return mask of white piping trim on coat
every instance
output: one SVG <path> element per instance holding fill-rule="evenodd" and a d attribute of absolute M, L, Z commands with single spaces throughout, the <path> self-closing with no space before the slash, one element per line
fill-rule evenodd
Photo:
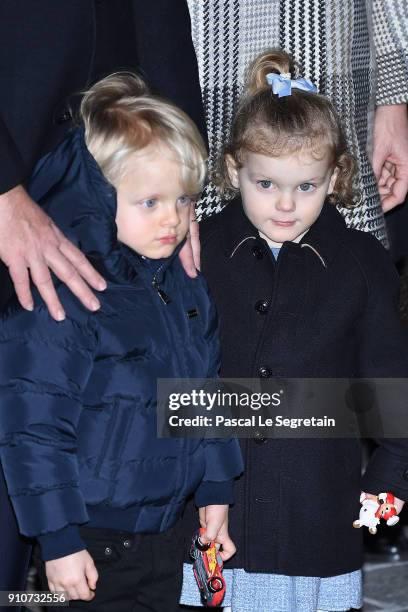
<path fill-rule="evenodd" d="M 232 258 L 238 249 L 246 240 L 251 239 L 256 239 L 256 236 L 249 236 L 240 241 L 232 252 L 230 256 L 230 258 Z"/>
<path fill-rule="evenodd" d="M 327 266 L 323 258 L 314 247 L 307 243 L 303 243 L 302 245 L 301 243 L 301 248 L 307 247 L 311 249 L 319 258 L 322 264 L 326 269 L 327 267 Z"/>

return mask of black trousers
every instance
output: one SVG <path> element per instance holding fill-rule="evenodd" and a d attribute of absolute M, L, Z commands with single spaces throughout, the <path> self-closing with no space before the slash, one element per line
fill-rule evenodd
<path fill-rule="evenodd" d="M 91 602 L 70 600 L 69 610 L 88 610 L 94 612 L 167 612 L 180 611 L 178 603 L 181 591 L 183 558 L 185 541 L 182 534 L 181 521 L 167 532 L 160 534 L 133 534 L 121 531 L 85 527 L 80 529 L 81 536 L 94 560 L 99 575 L 94 598 Z M 39 575 L 41 590 L 48 590 L 48 584 L 45 572 L 45 563 L 40 559 L 37 547 L 34 554 L 34 561 Z M 60 612 L 61 608 L 47 607 L 48 611 Z"/>

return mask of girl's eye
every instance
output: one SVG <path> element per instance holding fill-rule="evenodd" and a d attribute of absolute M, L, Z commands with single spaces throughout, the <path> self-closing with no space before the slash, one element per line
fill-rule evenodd
<path fill-rule="evenodd" d="M 268 189 L 273 185 L 272 181 L 268 180 L 261 180 L 256 183 L 263 189 Z"/>
<path fill-rule="evenodd" d="M 303 183 L 299 185 L 298 189 L 302 192 L 311 192 L 315 190 L 315 185 L 314 185 L 310 183 Z"/>
<path fill-rule="evenodd" d="M 157 201 L 154 199 L 146 199 L 141 202 L 141 205 L 145 208 L 151 209 L 152 208 L 156 205 Z"/>
<path fill-rule="evenodd" d="M 190 196 L 184 195 L 182 196 L 180 196 L 177 201 L 179 205 L 183 206 L 183 207 L 191 205 L 192 199 Z"/>

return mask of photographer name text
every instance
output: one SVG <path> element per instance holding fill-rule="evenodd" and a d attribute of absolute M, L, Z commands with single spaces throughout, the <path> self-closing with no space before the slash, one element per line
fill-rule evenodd
<path fill-rule="evenodd" d="M 175 414 L 169 416 L 168 422 L 171 427 L 185 427 L 190 428 L 213 427 L 237 428 L 246 427 L 282 427 L 294 429 L 301 427 L 321 427 L 328 428 L 336 426 L 335 419 L 324 416 L 320 418 L 315 417 L 305 418 L 289 418 L 281 415 L 277 415 L 273 418 L 265 418 L 258 414 L 254 414 L 249 417 L 244 418 L 229 418 L 219 415 L 212 417 L 200 415 L 193 417 L 182 417 Z"/>

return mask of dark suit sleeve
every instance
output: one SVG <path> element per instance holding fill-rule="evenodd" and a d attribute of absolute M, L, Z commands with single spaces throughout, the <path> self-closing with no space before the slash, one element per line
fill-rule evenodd
<path fill-rule="evenodd" d="M 0 118 L 0 195 L 8 191 L 24 181 L 26 170 L 18 149 L 1 117 Z"/>
<path fill-rule="evenodd" d="M 141 72 L 153 90 L 172 101 L 183 109 L 194 121 L 206 140 L 206 129 L 201 94 L 197 61 L 192 41 L 190 17 L 186 0 L 156 0 L 148 2 L 134 0 L 133 5 L 135 23 L 138 59 Z"/>

